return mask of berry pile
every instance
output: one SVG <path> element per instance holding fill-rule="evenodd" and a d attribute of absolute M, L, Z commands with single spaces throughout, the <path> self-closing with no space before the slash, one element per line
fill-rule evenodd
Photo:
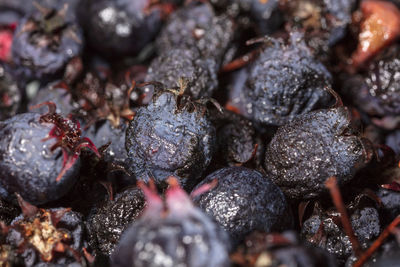
<path fill-rule="evenodd" d="M 136 266 L 237 267 L 286 267 L 400 266 L 400 1 L 390 0 L 28 0 L 0 0 L 0 266 L 132 267 Z"/>

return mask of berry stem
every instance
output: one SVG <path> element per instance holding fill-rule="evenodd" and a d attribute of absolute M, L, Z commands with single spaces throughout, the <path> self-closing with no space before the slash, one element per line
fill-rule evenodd
<path fill-rule="evenodd" d="M 336 208 L 340 213 L 340 219 L 343 226 L 346 234 L 349 238 L 356 256 L 359 257 L 363 254 L 358 238 L 356 237 L 349 219 L 346 208 L 343 202 L 341 194 L 338 186 L 336 177 L 331 176 L 325 183 L 325 186 L 329 189 L 332 199 Z"/>
<path fill-rule="evenodd" d="M 380 235 L 364 253 L 358 257 L 358 259 L 353 266 L 354 267 L 361 267 L 372 255 L 382 244 L 384 241 L 389 235 L 391 233 L 395 230 L 396 226 L 400 224 L 400 216 L 397 216 L 384 230 Z"/>

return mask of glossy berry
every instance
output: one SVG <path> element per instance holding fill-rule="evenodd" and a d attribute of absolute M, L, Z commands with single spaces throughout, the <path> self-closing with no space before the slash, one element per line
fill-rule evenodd
<path fill-rule="evenodd" d="M 324 183 L 330 176 L 336 176 L 340 185 L 348 183 L 353 177 L 356 171 L 363 167 L 372 157 L 372 151 L 366 140 L 359 137 L 352 125 L 348 109 L 343 107 L 314 111 L 300 116 L 291 122 L 279 128 L 266 150 L 264 167 L 271 178 L 283 191 L 289 198 L 300 199 L 308 199 L 317 197 L 326 191 Z"/>
<path fill-rule="evenodd" d="M 115 200 L 108 200 L 96 206 L 90 215 L 87 221 L 87 226 L 89 233 L 92 246 L 100 252 L 106 255 L 111 255 L 120 238 L 120 237 L 124 230 L 140 216 L 145 206 L 145 200 L 142 191 L 137 188 L 128 188 L 115 196 Z"/>
<path fill-rule="evenodd" d="M 62 76 L 65 67 L 72 58 L 80 55 L 83 45 L 83 39 L 79 28 L 77 24 L 70 20 L 67 15 L 69 6 L 66 4 L 59 10 L 43 7 L 37 4 L 38 11 L 32 13 L 21 20 L 15 33 L 12 46 L 12 60 L 16 66 L 15 71 L 16 75 L 26 81 L 33 79 L 51 80 Z"/>
<path fill-rule="evenodd" d="M 139 108 L 136 115 L 130 123 L 126 133 L 126 140 L 125 144 L 128 154 L 128 160 L 127 162 L 129 170 L 137 179 L 146 181 L 154 177 L 157 184 L 162 186 L 169 175 L 174 175 L 180 178 L 180 181 L 185 188 L 190 189 L 197 183 L 203 172 L 210 162 L 214 151 L 215 139 L 215 130 L 207 116 L 207 111 L 205 106 L 190 100 L 184 95 L 178 95 L 172 92 L 164 91 L 154 96 L 152 101 L 148 106 Z"/>
<path fill-rule="evenodd" d="M 262 52 L 258 59 L 249 67 L 249 75 L 243 89 L 243 98 L 238 109 L 242 109 L 246 116 L 259 123 L 270 125 L 282 125 L 292 120 L 298 115 L 306 113 L 319 107 L 329 105 L 330 98 L 329 94 L 324 88 L 330 85 L 331 75 L 321 63 L 315 60 L 299 34 L 293 34 L 288 45 L 274 39 L 270 39 L 270 42 Z"/>
<path fill-rule="evenodd" d="M 200 187 L 217 179 L 218 183 L 215 187 L 201 195 L 194 198 L 194 202 L 202 209 L 213 218 L 229 233 L 234 244 L 238 244 L 249 233 L 256 230 L 269 232 L 285 230 L 291 228 L 293 220 L 289 206 L 281 190 L 267 177 L 257 171 L 241 167 L 227 167 L 214 172 L 206 177 L 194 190 Z"/>
<path fill-rule="evenodd" d="M 66 172 L 72 167 L 79 157 L 82 148 L 86 147 L 90 149 L 95 153 L 97 157 L 101 157 L 96 147 L 88 137 L 81 137 L 82 133 L 79 122 L 73 120 L 71 116 L 67 119 L 56 113 L 56 105 L 52 102 L 45 102 L 33 107 L 33 109 L 42 106 L 47 105 L 49 109 L 48 113 L 40 116 L 39 123 L 50 123 L 54 125 L 48 134 L 48 137 L 43 140 L 55 138 L 56 142 L 50 147 L 50 151 L 52 152 L 59 147 L 62 149 L 63 157 L 63 167 L 55 180 L 59 182 Z"/>
<path fill-rule="evenodd" d="M 179 186 L 177 180 L 170 178 L 170 187 L 166 192 L 166 203 L 164 204 L 162 200 L 156 193 L 152 192 L 145 186 L 140 186 L 145 194 L 147 202 L 147 206 L 143 215 L 125 231 L 121 238 L 117 248 L 112 256 L 112 267 L 148 266 L 230 266 L 228 255 L 228 242 L 226 234 L 205 214 L 199 209 L 194 206 L 188 196 Z"/>
<path fill-rule="evenodd" d="M 40 115 L 35 113 L 26 113 L 13 116 L 13 117 L 0 123 L 0 174 L 2 178 L 0 181 L 0 196 L 8 200 L 13 197 L 14 192 L 18 192 L 24 199 L 34 204 L 41 204 L 59 198 L 67 192 L 76 181 L 79 164 L 75 164 L 72 168 L 63 175 L 63 179 L 57 182 L 56 177 L 63 167 L 63 160 L 60 154 L 60 149 L 51 152 L 50 147 L 54 145 L 54 141 L 47 139 L 43 141 L 48 135 L 53 126 L 49 124 L 40 123 Z"/>

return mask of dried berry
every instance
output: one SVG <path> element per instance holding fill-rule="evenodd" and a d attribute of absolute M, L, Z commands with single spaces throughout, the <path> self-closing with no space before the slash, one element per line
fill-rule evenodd
<path fill-rule="evenodd" d="M 242 167 L 230 167 L 216 171 L 205 178 L 194 190 L 217 179 L 218 183 L 215 187 L 203 194 L 194 198 L 194 202 L 208 214 L 212 217 L 229 233 L 234 244 L 238 244 L 248 233 L 257 230 L 269 232 L 285 230 L 291 228 L 293 220 L 289 206 L 283 194 L 278 187 L 269 180 L 269 178 L 256 171 Z"/>
<path fill-rule="evenodd" d="M 198 181 L 205 169 L 210 163 L 214 151 L 215 137 L 215 130 L 207 116 L 207 110 L 205 106 L 192 101 L 185 95 L 178 95 L 169 91 L 164 91 L 154 96 L 152 101 L 148 106 L 139 108 L 136 115 L 130 123 L 126 133 L 126 140 L 125 144 L 129 158 L 127 162 L 129 170 L 137 179 L 147 181 L 151 178 L 155 178 L 156 184 L 162 186 L 169 175 L 174 175 L 180 178 L 180 181 L 185 188 L 190 190 Z"/>
<path fill-rule="evenodd" d="M 310 242 L 328 251 L 336 256 L 339 261 L 345 261 L 351 254 L 353 250 L 352 244 L 350 239 L 343 230 L 340 221 L 340 216 L 344 215 L 334 210 L 325 210 L 319 205 L 315 205 L 314 212 L 312 216 L 304 222 L 301 232 L 304 238 Z M 359 194 L 347 207 L 351 224 L 355 235 L 360 243 L 361 247 L 365 249 L 381 232 L 381 224 L 377 207 L 377 203 L 365 196 Z"/>
<path fill-rule="evenodd" d="M 18 253 L 18 257 L 22 259 L 25 266 L 47 266 L 52 264 L 65 266 L 69 264 L 83 264 L 83 258 L 79 256 L 83 243 L 83 225 L 81 215 L 68 209 L 59 208 L 46 210 L 37 208 L 26 203 L 22 207 L 24 214 L 16 218 L 6 229 L 7 232 L 6 243 L 10 248 Z"/>
<path fill-rule="evenodd" d="M 87 228 L 88 228 L 91 241 L 91 246 L 98 250 L 100 252 L 107 255 L 111 255 L 123 232 L 127 227 L 137 219 L 142 212 L 145 205 L 144 197 L 141 190 L 136 188 L 129 188 L 116 195 L 114 200 L 108 200 L 96 206 L 87 220 Z"/>
<path fill-rule="evenodd" d="M 359 137 L 351 124 L 350 114 L 347 108 L 341 107 L 315 111 L 300 116 L 287 124 L 279 128 L 266 150 L 264 167 L 271 178 L 283 191 L 289 198 L 302 199 L 314 198 L 325 192 L 324 182 L 331 176 L 336 176 L 340 185 L 348 183 L 353 177 L 356 171 L 363 167 L 372 157 L 372 151 L 366 140 Z"/>
<path fill-rule="evenodd" d="M 246 116 L 259 123 L 271 125 L 282 125 L 289 121 L 293 120 L 298 115 L 306 113 L 319 107 L 328 105 L 331 99 L 329 94 L 324 88 L 330 85 L 331 75 L 322 64 L 315 60 L 301 38 L 297 33 L 291 36 L 290 44 L 286 46 L 280 41 L 273 39 L 269 39 L 270 42 L 263 51 L 257 60 L 253 62 L 249 69 L 249 75 L 243 89 L 243 98 L 239 104 L 239 108 Z"/>

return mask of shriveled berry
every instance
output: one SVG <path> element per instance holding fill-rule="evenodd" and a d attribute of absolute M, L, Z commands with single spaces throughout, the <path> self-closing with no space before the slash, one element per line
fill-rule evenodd
<path fill-rule="evenodd" d="M 293 223 L 293 218 L 288 204 L 282 191 L 267 177 L 257 171 L 241 167 L 229 167 L 218 170 L 206 177 L 194 190 L 205 184 L 217 179 L 218 183 L 215 187 L 201 195 L 194 198 L 194 202 L 208 214 L 216 220 L 230 235 L 233 242 L 237 245 L 248 234 L 253 231 L 257 230 L 269 232 L 285 230 L 291 228 Z"/>
<path fill-rule="evenodd" d="M 190 94 L 195 100 L 204 97 L 211 97 L 212 93 L 217 89 L 218 85 L 217 73 L 218 69 L 215 59 L 202 57 L 200 51 L 195 47 L 193 48 L 174 48 L 167 50 L 151 62 L 146 79 L 146 81 L 159 81 L 169 88 L 174 88 L 178 86 L 177 82 L 181 79 L 184 79 L 187 84 L 187 94 Z"/>
<path fill-rule="evenodd" d="M 329 94 L 324 88 L 330 85 L 331 75 L 322 64 L 314 59 L 304 42 L 299 34 L 292 34 L 290 44 L 286 45 L 279 41 L 271 38 L 269 43 L 259 57 L 249 68 L 249 75 L 243 89 L 243 98 L 239 106 L 243 111 L 246 116 L 259 123 L 271 125 L 282 125 L 289 121 L 293 120 L 298 115 L 306 113 L 319 107 L 328 105 L 331 99 Z"/>
<path fill-rule="evenodd" d="M 129 188 L 116 195 L 114 200 L 108 200 L 96 206 L 89 217 L 86 224 L 89 231 L 91 246 L 98 250 L 100 252 L 106 255 L 111 255 L 123 232 L 127 227 L 137 219 L 142 212 L 145 205 L 145 202 L 143 194 L 141 190 L 137 188 Z"/>
<path fill-rule="evenodd" d="M 208 59 L 212 58 L 216 61 L 218 66 L 220 65 L 224 54 L 233 39 L 235 32 L 235 28 L 233 22 L 225 15 L 217 16 L 214 11 L 212 6 L 208 2 L 194 1 L 175 12 L 171 15 L 167 23 L 156 40 L 158 52 L 167 51 L 176 48 L 185 48 L 197 47 L 203 57 Z"/>
<path fill-rule="evenodd" d="M 164 91 L 154 96 L 152 101 L 148 106 L 139 108 L 136 115 L 130 123 L 126 133 L 126 140 L 125 144 L 128 154 L 128 159 L 127 163 L 129 170 L 137 179 L 146 181 L 154 177 L 157 184 L 162 186 L 169 175 L 173 175 L 179 177 L 182 184 L 185 188 L 190 190 L 198 181 L 205 169 L 210 163 L 215 148 L 215 130 L 208 118 L 206 107 L 189 99 L 184 95 L 177 95 L 172 92 Z"/>
<path fill-rule="evenodd" d="M 83 258 L 79 256 L 83 245 L 83 229 L 82 216 L 78 213 L 61 208 L 47 210 L 39 209 L 30 216 L 22 215 L 15 219 L 8 228 L 8 232 L 6 242 L 13 250 L 18 251 L 18 257 L 22 259 L 25 266 L 75 266 L 83 263 Z"/>
<path fill-rule="evenodd" d="M 326 191 L 324 183 L 330 176 L 336 176 L 340 186 L 348 183 L 353 177 L 356 171 L 363 167 L 372 157 L 372 152 L 369 146 L 364 145 L 367 141 L 359 137 L 351 124 L 350 113 L 346 107 L 341 107 L 315 111 L 300 116 L 287 124 L 279 128 L 266 150 L 264 167 L 271 178 L 283 191 L 289 198 L 300 199 L 308 199 L 317 197 Z"/>
<path fill-rule="evenodd" d="M 330 210 L 324 211 L 320 206 L 316 205 L 314 209 L 314 214 L 304 222 L 301 232 L 303 237 L 310 242 L 322 248 L 335 255 L 342 262 L 352 254 L 352 245 L 350 239 L 344 232 L 339 222 L 340 213 L 334 210 Z M 370 243 L 381 233 L 381 223 L 379 217 L 379 213 L 375 202 L 368 198 L 359 196 L 351 203 L 347 207 L 350 217 L 351 224 L 355 234 L 359 241 L 362 248 L 367 248 Z"/>
<path fill-rule="evenodd" d="M 385 50 L 379 57 L 378 55 L 368 66 L 366 71 L 357 75 L 352 76 L 344 80 L 343 85 L 344 83 L 343 93 L 349 96 L 355 105 L 360 109 L 370 115 L 373 116 L 381 117 L 400 114 L 400 46 L 395 45 Z"/>
<path fill-rule="evenodd" d="M 211 114 L 211 119 L 216 128 L 217 136 L 217 151 L 213 159 L 215 163 L 225 166 L 232 166 L 238 164 L 245 163 L 251 160 L 255 160 L 256 164 L 260 163 L 263 152 L 262 142 L 252 122 L 244 117 L 227 110 L 222 111 L 224 112 L 215 112 Z"/>
<path fill-rule="evenodd" d="M 281 1 L 281 7 L 282 11 L 285 15 L 286 27 L 291 31 L 299 31 L 303 33 L 307 44 L 315 56 L 325 62 L 328 60 L 328 56 L 332 46 L 333 46 L 345 36 L 347 28 L 351 21 L 351 13 L 355 5 L 355 0 L 342 0 L 338 1 L 334 0 L 321 1 L 315 0 L 295 0 L 293 1 Z"/>

